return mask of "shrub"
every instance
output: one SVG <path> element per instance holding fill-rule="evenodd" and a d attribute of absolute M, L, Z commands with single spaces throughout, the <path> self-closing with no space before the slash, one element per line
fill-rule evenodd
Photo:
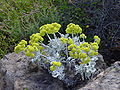
<path fill-rule="evenodd" d="M 3 26 L 2 31 L 9 32 L 15 39 L 19 40 L 25 37 L 26 36 L 28 36 L 32 34 L 33 33 L 38 32 L 36 31 L 39 27 L 40 26 L 47 23 L 47 22 L 49 23 L 53 22 L 56 22 L 60 19 L 57 16 L 56 9 L 53 4 L 47 1 L 46 2 L 43 0 L 34 0 L 36 1 L 30 0 L 19 0 L 13 1 L 15 0 L 11 0 L 7 1 L 3 1 L 1 5 L 1 12 L 2 12 L 0 16 L 1 16 L 0 19 L 1 21 Z"/>
<path fill-rule="evenodd" d="M 119 7 L 120 5 L 119 0 L 76 0 L 77 2 L 77 7 L 83 8 L 83 10 L 87 13 L 88 17 L 89 18 L 91 19 L 90 28 L 88 29 L 91 29 L 87 35 L 88 37 L 89 35 L 92 36 L 97 35 L 101 38 L 100 53 L 102 54 L 107 65 L 109 66 L 116 61 L 120 60 L 120 55 L 119 57 L 120 51 L 119 49 L 120 45 L 120 7 Z M 80 6 L 78 5 L 81 4 Z"/>
<path fill-rule="evenodd" d="M 77 5 L 73 3 L 75 3 L 75 0 L 54 0 L 54 3 L 57 8 L 58 6 L 59 12 L 59 13 L 61 16 L 60 22 L 61 20 L 60 24 L 63 26 L 62 29 L 63 31 L 60 31 L 64 33 L 64 30 L 68 24 L 74 22 L 76 24 L 78 24 L 84 29 L 82 30 L 86 29 L 85 26 L 90 24 L 91 22 L 90 18 L 88 18 L 88 16 L 85 10 Z M 79 5 L 82 5 L 82 3 L 79 3 Z M 70 2 L 71 1 L 73 2 Z"/>
<path fill-rule="evenodd" d="M 10 46 L 15 45 L 15 43 L 18 43 L 21 39 L 30 40 L 27 37 L 34 33 L 38 32 L 39 25 L 40 26 L 46 24 L 46 23 L 59 22 L 59 16 L 57 12 L 57 8 L 51 2 L 47 0 L 1 0 L 0 5 L 0 30 L 1 28 L 0 35 L 1 35 L 11 39 L 10 41 L 1 37 L 0 43 L 4 43 L 5 45 L 0 44 L 1 50 L 0 48 L 0 52 L 2 55 L 0 57 L 4 56 L 4 54 L 8 53 L 8 52 L 12 52 L 13 49 L 10 49 Z M 6 49 L 3 49 L 4 45 Z M 3 54 L 1 53 L 5 53 Z"/>
<path fill-rule="evenodd" d="M 31 57 L 31 61 L 34 62 L 36 62 L 37 61 L 40 66 L 48 70 L 48 72 L 52 74 L 52 76 L 56 78 L 56 77 L 63 81 L 69 86 L 69 85 L 73 85 L 75 81 L 73 79 L 75 76 L 79 74 L 82 78 L 82 80 L 86 79 L 90 79 L 93 74 L 95 73 L 96 69 L 95 67 L 96 63 L 95 61 L 98 60 L 97 54 L 98 56 L 98 50 L 99 46 L 98 46 L 100 42 L 100 38 L 98 36 L 94 36 L 94 42 L 87 42 L 84 40 L 88 37 L 86 35 L 82 33 L 82 28 L 78 25 L 76 25 L 72 23 L 68 24 L 66 30 L 65 30 L 67 34 L 64 34 L 66 35 L 60 33 L 59 30 L 61 27 L 61 25 L 57 23 L 53 23 L 51 24 L 47 24 L 40 27 L 40 32 L 35 34 L 33 34 L 30 36 L 30 40 L 28 44 L 27 41 L 23 40 L 15 47 L 14 51 L 17 53 L 24 51 L 25 55 Z M 43 44 L 44 38 L 42 37 L 46 34 L 47 35 L 49 39 L 49 43 L 47 44 Z M 59 37 L 57 37 L 55 33 L 59 33 Z M 54 38 L 52 38 L 48 35 L 52 34 Z"/>
<path fill-rule="evenodd" d="M 2 34 L 4 33 L 0 33 L 0 48 L 1 46 L 0 51 L 0 59 L 2 57 L 7 53 L 13 51 L 14 47 L 15 46 L 11 46 L 15 44 L 15 43 L 13 38 L 8 36 L 7 33 Z"/>

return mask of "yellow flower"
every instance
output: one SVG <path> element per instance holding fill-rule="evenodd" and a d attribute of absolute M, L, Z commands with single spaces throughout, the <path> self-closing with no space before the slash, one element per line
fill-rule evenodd
<path fill-rule="evenodd" d="M 30 57 L 34 57 L 35 55 L 29 51 L 27 51 L 26 50 L 25 55 Z"/>
<path fill-rule="evenodd" d="M 33 58 L 35 56 L 32 52 L 30 56 L 31 57 Z"/>
<path fill-rule="evenodd" d="M 30 52 L 34 52 L 35 51 L 33 46 L 29 45 L 28 44 L 27 48 L 29 51 Z"/>
<path fill-rule="evenodd" d="M 39 38 L 34 38 L 34 41 L 37 42 L 38 42 Z"/>
<path fill-rule="evenodd" d="M 74 43 L 72 39 L 70 38 L 69 37 L 68 44 L 73 44 Z"/>
<path fill-rule="evenodd" d="M 89 61 L 90 63 L 90 57 L 87 57 L 84 62 L 86 65 Z"/>
<path fill-rule="evenodd" d="M 57 68 L 54 66 L 50 66 L 50 70 L 53 71 Z"/>
<path fill-rule="evenodd" d="M 73 52 L 73 53 L 77 51 L 76 48 L 72 48 L 71 52 Z"/>
<path fill-rule="evenodd" d="M 30 45 L 34 46 L 39 47 L 39 44 L 37 43 L 33 43 Z"/>
<path fill-rule="evenodd" d="M 35 43 L 31 40 L 30 39 L 29 44 Z"/>
<path fill-rule="evenodd" d="M 80 53 L 81 53 L 81 49 L 78 49 L 77 52 Z"/>
<path fill-rule="evenodd" d="M 38 51 L 38 47 L 34 46 L 33 47 L 35 51 Z"/>
<path fill-rule="evenodd" d="M 82 49 L 86 52 L 89 52 L 90 50 L 90 48 L 88 47 L 86 47 Z"/>
<path fill-rule="evenodd" d="M 40 47 L 39 45 L 39 49 L 42 50 L 45 48 L 41 46 Z"/>
<path fill-rule="evenodd" d="M 86 25 L 86 28 L 89 28 L 89 25 Z"/>
<path fill-rule="evenodd" d="M 75 52 L 74 57 L 76 60 L 79 56 L 79 54 L 77 53 L 76 54 Z"/>
<path fill-rule="evenodd" d="M 51 24 L 47 24 L 40 27 L 40 35 L 43 36 L 45 35 L 45 33 L 49 34 L 53 34 L 59 31 L 59 30 L 61 26 L 61 25 L 57 23 L 53 23 Z"/>
<path fill-rule="evenodd" d="M 36 34 L 32 34 L 30 37 L 31 40 L 35 35 Z"/>
<path fill-rule="evenodd" d="M 83 61 L 79 64 L 88 64 L 86 63 L 90 62 L 90 57 L 85 58 L 81 59 Z"/>
<path fill-rule="evenodd" d="M 98 50 L 99 46 L 93 45 L 95 46 L 92 46 L 93 51 L 94 50 Z"/>
<path fill-rule="evenodd" d="M 97 43 L 100 44 L 100 38 L 94 41 Z"/>
<path fill-rule="evenodd" d="M 95 35 L 94 38 L 94 39 L 98 39 L 99 37 Z"/>
<path fill-rule="evenodd" d="M 57 62 L 56 66 L 60 67 L 61 66 L 61 62 Z"/>
<path fill-rule="evenodd" d="M 94 56 L 95 55 L 95 51 L 93 50 L 92 49 L 89 53 L 90 56 Z"/>
<path fill-rule="evenodd" d="M 74 44 L 72 44 L 68 46 L 68 50 L 69 50 L 73 48 L 77 46 Z"/>
<path fill-rule="evenodd" d="M 27 41 L 23 40 L 20 41 L 23 42 L 25 44 L 27 44 Z"/>
<path fill-rule="evenodd" d="M 98 46 L 98 43 L 95 42 L 90 44 L 93 46 L 95 46 L 93 45 Z"/>
<path fill-rule="evenodd" d="M 85 39 L 88 38 L 84 35 L 86 34 L 82 34 L 81 33 L 80 38 L 83 38 Z"/>
<path fill-rule="evenodd" d="M 28 56 L 30 56 L 31 53 L 28 51 L 26 51 L 25 55 Z"/>
<path fill-rule="evenodd" d="M 74 57 L 74 56 L 73 52 L 70 51 L 69 53 L 70 57 Z"/>
<path fill-rule="evenodd" d="M 44 40 L 41 36 L 39 37 L 40 41 L 44 41 Z"/>
<path fill-rule="evenodd" d="M 47 31 L 44 29 L 40 30 L 40 34 L 39 32 L 40 36 L 44 36 L 45 35 Z"/>
<path fill-rule="evenodd" d="M 61 62 L 58 62 L 54 61 L 53 60 L 52 65 L 60 67 L 61 66 Z"/>
<path fill-rule="evenodd" d="M 80 56 L 80 58 L 86 58 L 87 56 L 87 54 L 85 53 L 81 53 Z"/>
<path fill-rule="evenodd" d="M 82 33 L 82 28 L 78 25 L 76 25 L 72 23 L 68 24 L 66 29 L 66 33 L 73 34 Z"/>
<path fill-rule="evenodd" d="M 52 27 L 53 26 L 59 29 L 61 28 L 61 25 L 57 23 L 52 23 Z"/>
<path fill-rule="evenodd" d="M 60 39 L 62 43 L 65 43 L 63 44 L 67 43 L 68 39 L 68 38 L 61 37 Z"/>
<path fill-rule="evenodd" d="M 23 46 L 18 44 L 14 49 L 15 52 L 18 53 L 24 50 L 24 47 Z"/>
<path fill-rule="evenodd" d="M 95 52 L 94 55 L 98 55 L 98 52 Z"/>
<path fill-rule="evenodd" d="M 95 42 L 99 44 L 100 42 L 100 38 L 98 36 L 94 36 Z"/>

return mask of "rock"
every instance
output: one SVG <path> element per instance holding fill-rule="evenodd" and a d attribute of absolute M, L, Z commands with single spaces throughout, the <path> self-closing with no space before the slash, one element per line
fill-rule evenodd
<path fill-rule="evenodd" d="M 54 78 L 49 74 L 48 74 L 47 70 L 45 70 L 37 66 L 37 65 L 30 62 L 30 58 L 26 57 L 23 53 L 18 54 L 12 53 L 5 55 L 3 59 L 0 60 L 0 90 L 120 90 L 120 62 L 117 62 L 112 66 L 108 68 L 104 71 L 103 70 L 105 69 L 105 65 L 103 62 L 103 58 L 100 54 L 99 57 L 99 59 L 96 65 L 98 72 L 96 73 L 97 77 L 96 77 L 88 83 L 87 82 L 86 86 L 84 82 L 78 82 L 78 84 L 72 87 L 67 87 L 63 82 L 56 78 Z M 102 71 L 104 72 L 101 72 Z M 99 73 L 101 74 L 98 74 Z"/>
<path fill-rule="evenodd" d="M 4 84 L 4 78 L 3 78 L 6 72 L 5 73 L 5 69 L 1 69 L 1 65 L 2 65 L 0 61 L 0 90 L 3 90 L 5 82 Z"/>
<path fill-rule="evenodd" d="M 4 56 L 5 57 L 1 60 L 0 61 L 0 90 L 63 90 L 64 88 L 63 83 L 59 80 L 54 78 L 50 75 L 49 75 L 47 71 L 39 68 L 37 68 L 37 66 L 30 63 L 29 60 L 31 58 L 26 57 L 23 53 L 18 54 L 12 53 L 9 54 Z"/>
<path fill-rule="evenodd" d="M 114 65 L 108 68 L 104 71 L 97 75 L 98 76 L 93 79 L 93 80 L 83 87 L 79 89 L 76 90 L 120 90 L 120 61 L 118 61 L 114 63 Z"/>

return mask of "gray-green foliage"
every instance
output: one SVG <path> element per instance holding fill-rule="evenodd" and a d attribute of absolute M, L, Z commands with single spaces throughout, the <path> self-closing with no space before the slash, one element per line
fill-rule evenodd
<path fill-rule="evenodd" d="M 100 39 L 98 36 L 94 36 L 94 42 L 87 43 L 85 39 L 88 38 L 82 32 L 82 28 L 79 27 L 79 25 L 74 25 L 76 24 L 71 23 L 68 25 L 67 26 L 66 30 L 65 30 L 67 34 L 64 34 L 66 35 L 60 33 L 59 30 L 61 26 L 62 25 L 55 23 L 51 23 L 53 24 L 47 24 L 40 27 L 40 33 L 33 34 L 30 36 L 30 40 L 28 44 L 27 41 L 23 40 L 15 47 L 14 51 L 17 53 L 24 51 L 25 55 L 30 57 L 32 58 L 31 61 L 34 62 L 38 61 L 39 66 L 44 68 L 48 70 L 48 72 L 52 74 L 53 77 L 58 78 L 63 81 L 68 85 L 74 85 L 74 81 L 75 83 L 76 81 L 75 77 L 79 74 L 80 78 L 82 78 L 81 81 L 91 78 L 94 74 L 96 70 L 95 66 L 96 64 L 96 60 L 98 60 L 98 48 L 99 48 L 98 44 L 100 43 Z M 48 44 L 44 44 L 43 41 L 45 40 L 41 37 L 44 36 L 47 35 L 49 39 L 49 43 Z M 54 37 L 52 39 L 49 35 L 49 34 L 53 34 Z M 59 34 L 60 38 L 56 36 L 55 32 L 56 33 Z M 70 34 L 72 34 L 72 38 L 71 36 Z M 82 40 L 79 39 L 81 38 Z M 80 37 L 79 35 L 80 33 Z"/>

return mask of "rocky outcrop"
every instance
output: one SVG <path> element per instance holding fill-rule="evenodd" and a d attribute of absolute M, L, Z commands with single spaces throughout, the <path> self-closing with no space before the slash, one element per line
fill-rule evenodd
<path fill-rule="evenodd" d="M 29 61 L 30 58 L 27 57 L 21 53 L 19 54 L 11 53 L 9 54 L 4 56 L 4 57 L 0 62 L 1 62 L 0 65 L 1 66 L 0 69 L 0 90 L 63 90 L 64 87 L 62 82 L 56 79 L 52 78 L 52 76 L 48 74 L 49 73 L 45 70 L 39 68 L 35 65 L 31 64 Z"/>
<path fill-rule="evenodd" d="M 87 84 L 85 85 L 78 82 L 79 83 L 75 86 L 71 87 L 66 87 L 64 83 L 61 81 L 52 77 L 50 74 L 48 74 L 47 70 L 45 70 L 37 66 L 37 65 L 30 62 L 30 58 L 26 57 L 23 53 L 18 54 L 12 53 L 9 54 L 5 55 L 3 59 L 1 60 L 0 61 L 0 90 L 120 90 L 120 62 L 117 62 L 112 66 L 106 69 L 106 70 L 102 72 L 100 71 L 104 69 L 104 63 L 102 63 L 103 58 L 100 55 L 99 58 L 101 60 L 99 60 L 97 65 L 95 66 L 98 66 L 98 71 L 101 72 L 100 74 Z M 99 72 L 95 73 L 98 74 L 98 73 Z"/>
<path fill-rule="evenodd" d="M 108 68 L 104 71 L 102 72 L 90 82 L 86 85 L 84 85 L 86 86 L 77 90 L 120 90 L 120 61 L 118 61 L 114 63 L 114 65 Z"/>

